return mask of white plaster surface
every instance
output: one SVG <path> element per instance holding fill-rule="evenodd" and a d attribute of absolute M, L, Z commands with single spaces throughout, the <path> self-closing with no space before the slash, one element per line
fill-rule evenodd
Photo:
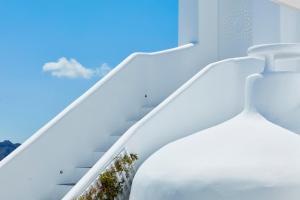
<path fill-rule="evenodd" d="M 288 42 L 300 42 L 300 14 L 296 9 L 284 6 L 279 6 L 268 0 L 179 0 L 179 44 L 184 45 L 177 48 L 154 53 L 134 53 L 94 86 L 42 128 L 13 153 L 0 163 L 0 199 L 15 200 L 24 199 L 37 200 L 53 198 L 56 186 L 73 177 L 73 170 L 92 153 L 104 146 L 108 146 L 108 150 L 76 184 L 64 199 L 70 200 L 77 196 L 96 178 L 106 165 L 121 149 L 126 148 L 131 152 L 138 153 L 140 157 L 137 167 L 158 149 L 173 141 L 221 123 L 238 114 L 243 108 L 243 95 L 245 79 L 249 74 L 261 72 L 265 61 L 249 57 L 224 60 L 204 67 L 210 63 L 223 59 L 246 55 L 246 49 L 253 44 Z M 295 146 L 298 140 L 291 142 L 296 136 L 266 121 L 261 117 L 240 117 L 211 129 L 221 136 L 217 139 L 207 137 L 211 144 L 202 144 L 202 133 L 192 136 L 192 141 L 187 138 L 179 142 L 178 150 L 182 149 L 174 157 L 152 156 L 149 161 L 157 159 L 161 165 L 184 159 L 168 174 L 158 170 L 158 175 L 169 175 L 163 181 L 172 182 L 186 177 L 177 170 L 184 166 L 187 174 L 186 179 L 206 178 L 206 174 L 196 173 L 193 169 L 201 162 L 214 162 L 215 168 L 210 169 L 208 165 L 202 165 L 203 171 L 208 170 L 216 176 L 226 160 L 231 161 L 241 158 L 240 162 L 231 162 L 224 166 L 233 169 L 230 173 L 220 173 L 219 191 L 227 190 L 231 200 L 240 199 L 245 193 L 231 191 L 238 184 L 237 190 L 246 191 L 253 184 L 259 188 L 273 188 L 273 182 L 277 188 L 273 195 L 279 195 L 272 200 L 280 199 L 282 194 L 294 194 L 293 186 L 298 187 L 296 179 L 299 174 L 291 174 L 298 163 L 293 159 L 299 150 Z M 269 120 L 293 131 L 300 133 L 298 85 L 300 85 L 298 75 L 291 74 L 279 77 L 271 76 L 257 88 L 259 112 Z M 190 190 L 205 191 L 206 200 L 218 194 L 205 190 L 211 183 L 211 177 L 207 177 L 207 182 L 198 184 L 201 190 L 190 187 L 193 183 L 182 181 L 183 187 L 188 187 L 185 194 L 175 191 L 180 185 L 150 185 L 148 190 L 147 182 L 140 182 L 140 190 L 134 187 L 132 199 L 155 199 L 154 195 L 160 195 L 156 199 L 163 198 L 166 193 L 155 193 L 161 189 L 172 189 L 170 194 L 175 199 L 181 199 L 182 195 L 189 195 Z M 141 119 L 125 133 L 127 122 L 139 114 L 140 110 L 146 106 L 156 107 L 153 111 Z M 286 151 L 290 152 L 295 147 L 294 152 L 288 160 L 284 158 L 286 152 L 276 148 L 272 144 L 279 141 L 291 144 Z M 239 151 L 238 147 L 242 147 L 244 138 L 249 138 L 255 148 L 247 151 Z M 259 158 L 265 159 L 267 169 L 274 163 L 275 168 L 266 175 L 258 164 Z M 109 141 L 115 132 L 124 133 L 111 148 Z M 277 183 L 272 181 L 271 175 L 279 175 L 284 168 L 288 174 L 280 176 Z M 223 184 L 223 180 L 228 180 L 227 175 L 234 175 L 234 170 L 237 177 L 229 184 Z M 255 134 L 259 135 L 262 141 L 269 139 L 264 143 L 253 143 Z M 268 190 L 261 189 L 253 190 L 258 194 L 269 195 Z M 194 152 L 191 141 L 201 148 L 201 152 Z M 145 178 L 156 179 L 151 170 L 150 174 L 145 174 Z M 222 155 L 223 160 L 214 157 L 207 159 L 204 155 L 213 156 Z M 140 172 L 135 181 L 135 186 L 142 180 Z M 264 174 L 266 182 L 258 182 L 259 176 Z M 276 155 L 277 162 L 270 156 L 271 148 Z M 292 61 L 283 64 L 289 65 L 299 71 Z M 150 191 L 152 196 L 140 198 L 142 193 L 146 195 Z M 281 183 L 291 184 L 291 187 L 280 187 Z M 271 139 L 270 132 L 278 132 Z M 147 169 L 148 161 L 140 170 Z M 252 160 L 253 167 L 247 168 Z M 223 200 L 228 197 L 218 196 Z M 275 83 L 282 84 L 278 88 Z M 235 154 L 230 153 L 237 148 Z M 66 172 L 62 176 L 60 170 Z M 259 150 L 264 153 L 258 155 Z"/>
<path fill-rule="evenodd" d="M 268 121 L 255 111 L 252 104 L 251 94 L 248 94 L 246 110 L 236 117 L 224 123 L 192 135 L 169 144 L 164 147 L 155 153 L 141 166 L 134 179 L 130 200 L 196 200 L 200 199 L 213 200 L 298 200 L 300 193 L 300 137 L 296 134 L 280 127 Z"/>
<path fill-rule="evenodd" d="M 298 0 L 273 0 L 273 1 L 284 5 L 289 6 L 296 9 L 300 9 L 300 1 Z"/>

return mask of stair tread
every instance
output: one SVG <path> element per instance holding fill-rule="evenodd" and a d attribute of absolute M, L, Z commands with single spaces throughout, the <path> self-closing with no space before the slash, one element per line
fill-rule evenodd
<path fill-rule="evenodd" d="M 146 105 L 142 106 L 142 107 L 140 111 L 140 113 L 139 113 L 135 116 L 130 119 L 130 121 L 139 121 L 141 119 L 154 109 L 157 105 Z"/>
<path fill-rule="evenodd" d="M 127 120 L 124 126 L 125 127 L 122 127 L 110 134 L 110 135 L 114 137 L 117 136 L 121 136 L 130 128 L 139 121 L 135 119 L 130 119 L 128 120 Z"/>
<path fill-rule="evenodd" d="M 56 186 L 52 192 L 51 193 L 51 198 L 49 200 L 51 199 L 52 200 L 62 199 L 65 195 L 66 194 L 75 186 L 75 183 L 68 183 L 64 184 L 56 184 Z"/>
<path fill-rule="evenodd" d="M 61 184 L 56 184 L 59 186 L 75 186 L 77 184 L 75 183 L 65 183 Z"/>
<path fill-rule="evenodd" d="M 78 166 L 80 167 L 76 167 L 76 169 L 82 169 L 91 168 L 91 166 Z"/>
<path fill-rule="evenodd" d="M 80 167 L 76 167 L 76 169 L 90 169 L 94 166 L 78 166 Z"/>
<path fill-rule="evenodd" d="M 128 119 L 126 122 L 125 126 L 116 131 L 109 135 L 114 136 L 121 136 L 130 128 L 146 115 L 156 107 L 158 105 L 145 105 L 143 106 L 142 107 L 140 113 L 133 117 Z"/>
<path fill-rule="evenodd" d="M 78 168 L 82 167 L 86 167 L 93 166 L 105 153 L 105 151 L 93 151 L 90 155 L 84 158 L 85 159 L 78 163 L 77 163 L 76 167 Z"/>
<path fill-rule="evenodd" d="M 86 171 L 90 170 L 97 162 L 118 139 L 130 128 L 157 106 L 158 105 L 143 105 L 140 112 L 135 118 L 128 119 L 124 124 L 124 127 L 122 127 L 118 130 L 111 134 L 109 138 L 106 139 L 108 140 L 99 147 L 99 148 L 92 152 L 91 157 L 87 156 L 89 157 L 84 161 L 78 164 L 78 166 L 74 168 L 77 170 L 75 174 L 70 176 L 72 178 L 66 178 L 70 180 L 66 180 L 61 181 L 62 183 L 56 185 L 58 186 L 57 191 L 57 195 L 59 198 L 69 191 L 70 191 L 71 188 L 75 186 L 80 179 L 81 178 L 85 175 Z"/>
<path fill-rule="evenodd" d="M 148 107 L 154 108 L 158 106 L 160 104 L 158 103 L 155 103 L 151 104 L 147 104 L 142 106 L 142 108 L 150 108 Z"/>
<path fill-rule="evenodd" d="M 107 152 L 108 149 L 122 136 L 113 135 L 115 136 L 110 136 L 110 137 L 107 142 L 96 149 L 94 151 L 95 153 L 100 152 Z"/>
<path fill-rule="evenodd" d="M 91 158 L 91 160 L 87 162 L 83 163 L 77 167 L 76 168 L 76 169 L 83 170 L 88 170 L 92 168 L 97 162 L 107 151 L 127 130 L 135 124 L 157 106 L 155 105 L 144 105 L 141 109 L 140 113 L 134 118 L 128 119 L 124 125 L 124 127 L 119 129 L 120 130 L 113 132 L 107 140 L 107 142 L 93 152 L 93 154 L 99 154 L 99 158 L 98 158 L 94 160 Z M 73 180 L 68 180 L 71 182 L 67 182 L 67 180 L 64 181 L 66 181 L 65 183 L 57 184 L 57 186 L 66 187 L 72 187 L 76 185 L 76 179 L 73 183 Z"/>

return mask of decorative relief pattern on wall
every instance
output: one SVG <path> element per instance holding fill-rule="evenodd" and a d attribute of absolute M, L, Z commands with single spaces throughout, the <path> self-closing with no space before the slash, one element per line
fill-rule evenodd
<path fill-rule="evenodd" d="M 252 36 L 252 21 L 251 14 L 249 8 L 249 0 L 238 0 L 240 1 L 233 0 L 236 1 L 236 5 L 233 6 L 231 5 L 232 8 L 230 10 L 226 11 L 226 15 L 220 16 L 220 26 L 221 30 L 224 30 L 222 32 L 227 39 L 231 39 L 231 38 L 243 40 L 250 40 Z M 219 11 L 222 13 L 222 10 Z"/>
<path fill-rule="evenodd" d="M 230 54 L 234 54 L 238 52 L 244 52 L 248 47 L 251 43 L 252 39 L 252 21 L 251 4 L 251 0 L 219 0 L 219 34 L 220 56 L 223 57 L 231 57 Z M 235 48 L 231 52 L 227 52 L 228 49 Z"/>

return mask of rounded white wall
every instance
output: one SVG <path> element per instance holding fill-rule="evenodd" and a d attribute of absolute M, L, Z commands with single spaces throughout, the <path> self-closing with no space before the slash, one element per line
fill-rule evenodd
<path fill-rule="evenodd" d="M 275 73 L 264 74 L 264 79 L 258 80 L 255 86 L 255 103 L 258 110 L 261 114 L 269 120 L 273 122 L 298 134 L 300 134 L 300 106 L 299 108 L 300 96 L 299 90 L 300 84 L 300 73 L 288 72 L 273 72 Z"/>
<path fill-rule="evenodd" d="M 135 152 L 140 156 L 139 163 L 141 163 L 161 147 L 176 140 L 201 130 L 211 127 L 227 120 L 233 117 L 242 111 L 244 103 L 244 88 L 246 77 L 254 73 L 260 73 L 263 69 L 264 61 L 250 58 L 241 58 L 223 61 L 210 65 L 193 77 L 190 81 L 185 84 L 166 100 L 155 110 L 138 124 L 127 132 L 125 136 L 132 135 L 128 141 L 126 146 L 130 152 Z"/>

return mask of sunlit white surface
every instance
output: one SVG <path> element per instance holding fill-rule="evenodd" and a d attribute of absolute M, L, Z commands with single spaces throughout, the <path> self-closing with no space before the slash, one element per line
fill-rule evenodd
<path fill-rule="evenodd" d="M 267 121 L 259 115 L 241 115 L 223 124 L 172 143 L 166 146 L 149 158 L 140 168 L 134 180 L 131 196 L 131 200 L 196 200 L 200 199 L 211 200 L 298 200 L 300 193 L 300 137 L 295 134 L 273 124 Z"/>
<path fill-rule="evenodd" d="M 0 199 L 18 200 L 23 199 L 37 200 L 44 199 L 56 199 L 72 200 L 84 191 L 121 149 L 126 148 L 130 152 L 137 153 L 140 158 L 136 166 L 138 167 L 156 151 L 166 144 L 219 124 L 237 115 L 243 108 L 245 78 L 249 75 L 262 72 L 266 60 L 246 56 L 248 48 L 254 44 L 300 42 L 300 16 L 297 10 L 283 5 L 279 6 L 270 0 L 179 0 L 179 47 L 155 53 L 135 53 L 130 56 L 108 75 L 35 134 L 0 164 Z M 259 111 L 269 120 L 292 131 L 300 133 L 298 103 L 299 75 L 291 74 L 279 77 L 269 75 L 257 89 L 260 101 Z M 100 149 L 101 154 L 87 163 L 92 155 Z M 78 166 L 88 167 L 85 171 L 75 172 Z M 284 70 L 297 69 L 293 62 L 291 67 Z M 66 187 L 61 187 L 60 183 L 67 183 Z M 272 88 L 280 83 L 282 87 Z M 284 53 L 280 48 L 277 53 Z M 184 164 L 189 165 L 189 160 Z"/>
<path fill-rule="evenodd" d="M 293 8 L 300 9 L 300 1 L 298 0 L 273 0 L 274 2 L 279 3 L 284 5 L 289 6 Z"/>
<path fill-rule="evenodd" d="M 300 137 L 296 134 L 269 122 L 256 111 L 254 100 L 256 96 L 253 85 L 257 79 L 263 76 L 250 76 L 247 87 L 245 110 L 238 116 L 224 123 L 214 127 L 174 142 L 167 145 L 155 153 L 141 166 L 134 180 L 130 200 L 150 200 L 154 199 L 159 200 L 197 200 L 202 198 L 208 200 L 284 200 L 298 200 L 300 193 Z"/>

